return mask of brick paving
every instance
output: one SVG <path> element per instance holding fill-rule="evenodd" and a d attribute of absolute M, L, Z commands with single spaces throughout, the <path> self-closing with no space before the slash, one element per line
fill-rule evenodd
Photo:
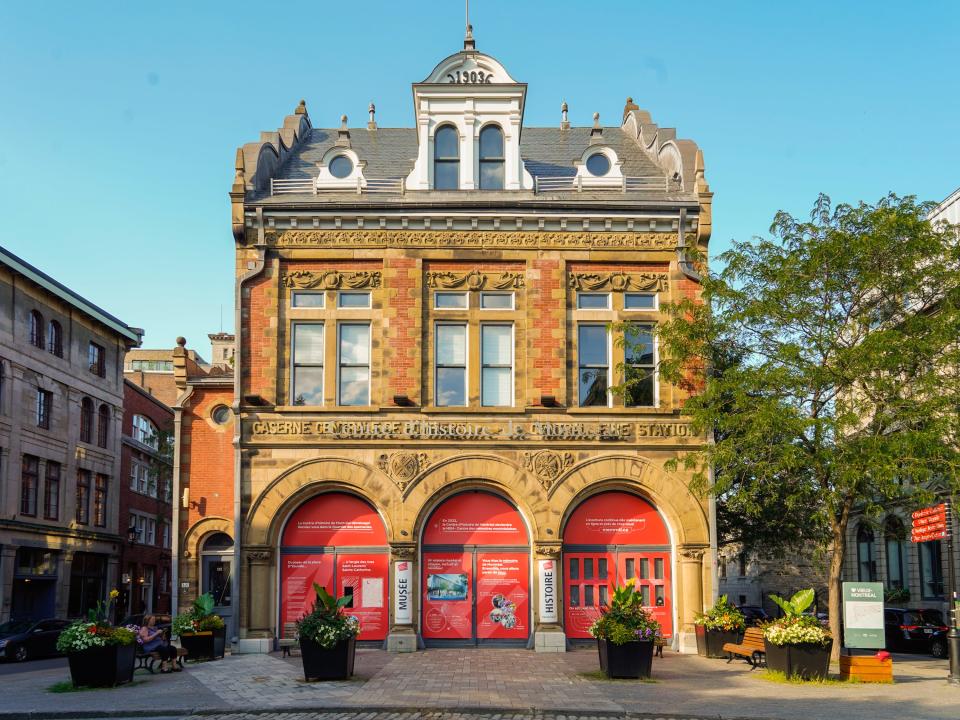
<path fill-rule="evenodd" d="M 955 720 L 960 717 L 960 688 L 946 684 L 946 662 L 921 657 L 897 656 L 894 685 L 840 684 L 812 686 L 772 683 L 744 665 L 666 652 L 663 659 L 655 659 L 654 682 L 610 681 L 599 676 L 595 649 L 581 649 L 562 654 L 538 654 L 523 650 L 489 649 L 440 649 L 402 655 L 367 649 L 358 651 L 354 679 L 341 682 L 304 682 L 300 657 L 283 659 L 275 655 L 241 655 L 214 662 L 189 664 L 183 673 L 168 675 L 136 674 L 136 684 L 111 690 L 58 694 L 45 692 L 51 684 L 69 678 L 65 667 L 4 676 L 0 698 L 0 716 L 42 718 L 108 712 L 118 715 L 230 720 L 536 720 L 595 720 L 663 718 L 695 720 L 725 718 L 774 718 L 778 720 L 815 720 L 822 718 L 861 720 Z"/>

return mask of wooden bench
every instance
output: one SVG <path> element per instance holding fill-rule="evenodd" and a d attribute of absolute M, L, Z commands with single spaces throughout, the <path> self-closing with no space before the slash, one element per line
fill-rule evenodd
<path fill-rule="evenodd" d="M 728 653 L 728 664 L 737 656 L 744 657 L 752 669 L 765 664 L 765 644 L 762 629 L 754 627 L 746 629 L 741 643 L 727 643 L 722 646 L 722 651 Z"/>
<path fill-rule="evenodd" d="M 862 682 L 879 683 L 893 683 L 893 669 L 892 658 L 887 657 L 882 660 L 873 655 L 859 655 L 855 656 L 841 655 L 839 659 L 841 680 L 854 680 Z"/>
<path fill-rule="evenodd" d="M 154 668 L 155 663 L 161 662 L 161 655 L 157 652 L 144 653 L 138 643 L 136 655 L 136 662 L 134 672 L 139 669 L 147 669 L 152 675 L 156 672 Z M 188 655 L 188 651 L 183 648 L 175 648 L 177 652 L 176 659 L 176 663 L 181 669 L 183 666 L 183 658 Z"/>
<path fill-rule="evenodd" d="M 654 645 L 654 656 L 663 658 L 663 648 L 667 640 L 661 635 L 655 636 Z"/>
<path fill-rule="evenodd" d="M 278 639 L 277 646 L 282 650 L 282 657 L 287 657 L 291 656 L 291 649 L 299 646 L 294 637 L 296 630 L 296 623 L 289 622 L 284 624 L 282 637 Z"/>

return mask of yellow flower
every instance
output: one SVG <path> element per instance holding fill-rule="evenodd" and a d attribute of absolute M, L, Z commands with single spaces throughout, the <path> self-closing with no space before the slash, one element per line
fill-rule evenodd
<path fill-rule="evenodd" d="M 119 595 L 119 591 L 116 589 L 112 589 L 109 594 L 110 599 L 116 599 Z"/>

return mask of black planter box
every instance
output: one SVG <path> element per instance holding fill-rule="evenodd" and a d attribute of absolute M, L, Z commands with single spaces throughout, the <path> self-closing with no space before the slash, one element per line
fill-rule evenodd
<path fill-rule="evenodd" d="M 782 672 L 788 677 L 795 677 L 809 680 L 814 679 L 823 679 L 828 676 L 830 655 L 832 645 L 832 641 L 825 647 L 818 645 L 796 645 L 776 646 L 765 640 L 766 658 L 766 665 L 768 669 Z"/>
<path fill-rule="evenodd" d="M 305 680 L 337 680 L 348 679 L 354 673 L 355 651 L 355 638 L 340 642 L 335 647 L 327 649 L 308 639 L 300 638 L 300 646 Z"/>
<path fill-rule="evenodd" d="M 741 643 L 743 636 L 742 632 L 738 631 L 708 630 L 697 624 L 695 631 L 698 655 L 709 658 L 726 658 L 727 654 L 723 652 L 722 648 L 725 643 Z"/>
<path fill-rule="evenodd" d="M 187 660 L 214 659 L 223 658 L 225 653 L 225 641 L 226 627 L 217 630 L 192 633 L 181 633 L 180 638 L 181 646 L 188 651 Z"/>
<path fill-rule="evenodd" d="M 637 641 L 616 645 L 606 640 L 598 639 L 598 647 L 601 670 L 610 678 L 651 678 L 654 645 L 653 641 Z"/>
<path fill-rule="evenodd" d="M 73 686 L 110 687 L 129 682 L 133 679 L 136 648 L 134 644 L 120 646 L 118 645 L 99 648 L 91 648 L 83 651 L 68 653 L 68 660 Z"/>

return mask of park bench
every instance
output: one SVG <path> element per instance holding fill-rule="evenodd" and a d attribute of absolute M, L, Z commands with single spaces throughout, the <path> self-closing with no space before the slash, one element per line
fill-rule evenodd
<path fill-rule="evenodd" d="M 284 623 L 283 635 L 278 641 L 277 645 L 282 650 L 282 657 L 287 657 L 291 655 L 291 648 L 298 647 L 298 644 L 294 637 L 296 630 L 296 625 L 292 622 Z"/>
<path fill-rule="evenodd" d="M 839 659 L 840 665 L 840 680 L 849 680 L 853 679 L 861 682 L 884 683 L 893 683 L 892 660 L 888 655 L 881 659 L 874 655 L 861 655 L 857 656 L 841 655 Z"/>
<path fill-rule="evenodd" d="M 146 669 L 152 674 L 156 672 L 153 665 L 161 661 L 161 655 L 157 652 L 144 653 L 141 646 L 137 643 L 136 661 L 134 672 L 139 669 Z M 177 651 L 176 661 L 179 667 L 183 668 L 183 658 L 188 655 L 188 651 L 183 648 L 175 648 Z"/>
<path fill-rule="evenodd" d="M 728 653 L 728 664 L 736 656 L 744 657 L 752 669 L 761 665 L 765 664 L 765 645 L 763 631 L 759 628 L 754 627 L 746 629 L 741 643 L 727 643 L 722 646 L 722 651 Z"/>

